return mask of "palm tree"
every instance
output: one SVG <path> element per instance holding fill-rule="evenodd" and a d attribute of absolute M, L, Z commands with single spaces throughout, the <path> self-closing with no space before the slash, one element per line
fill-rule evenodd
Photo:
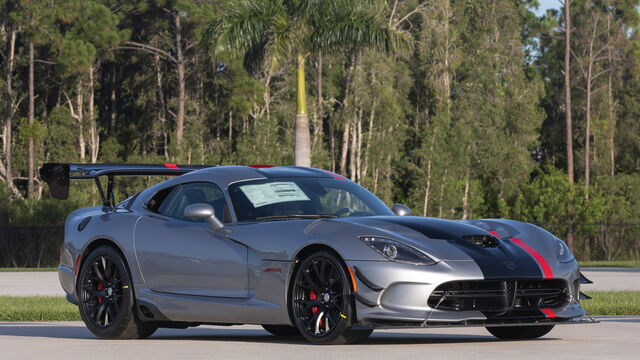
<path fill-rule="evenodd" d="M 353 50 L 364 48 L 372 48 L 382 52 L 391 53 L 399 49 L 407 49 L 410 45 L 408 36 L 392 27 L 375 12 L 378 8 L 375 1 L 329 0 L 241 0 L 230 4 L 229 9 L 221 15 L 220 19 L 212 21 L 203 35 L 203 42 L 212 54 L 226 53 L 237 56 L 244 56 L 244 65 L 251 72 L 262 67 L 274 68 L 295 59 L 297 75 L 297 112 L 295 126 L 295 136 L 294 163 L 299 166 L 310 166 L 310 150 L 309 127 L 306 106 L 305 73 L 304 67 L 306 58 L 311 52 L 320 51 L 324 53 L 346 49 Z"/>

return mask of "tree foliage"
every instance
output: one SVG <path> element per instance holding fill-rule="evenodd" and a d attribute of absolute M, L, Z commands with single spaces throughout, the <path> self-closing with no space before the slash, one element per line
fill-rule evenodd
<path fill-rule="evenodd" d="M 581 259 L 640 257 L 640 94 L 640 50 L 638 0 L 572 0 L 571 80 L 575 184 L 568 183 L 565 135 L 564 21 L 562 9 L 550 10 L 542 16 L 535 16 L 533 0 L 369 0 L 365 1 L 331 0 L 138 0 L 126 2 L 109 0 L 0 0 L 0 32 L 2 51 L 0 55 L 0 226 L 61 225 L 69 208 L 98 203 L 92 184 L 73 184 L 71 202 L 62 203 L 49 199 L 42 184 L 36 180 L 37 191 L 27 194 L 29 141 L 36 143 L 33 155 L 37 167 L 44 162 L 117 162 L 293 165 L 297 84 L 298 55 L 304 56 L 312 166 L 339 172 L 368 188 L 387 203 L 404 202 L 418 215 L 452 218 L 506 217 L 541 224 L 568 240 Z M 28 120 L 29 43 L 35 46 L 35 116 Z M 144 178 L 120 182 L 116 191 L 120 199 L 158 180 Z"/>

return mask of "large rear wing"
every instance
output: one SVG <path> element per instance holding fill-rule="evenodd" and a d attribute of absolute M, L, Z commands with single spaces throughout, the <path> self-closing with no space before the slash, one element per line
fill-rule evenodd
<path fill-rule="evenodd" d="M 53 163 L 45 163 L 40 170 L 40 178 L 49 185 L 50 192 L 53 198 L 64 200 L 68 199 L 69 194 L 70 180 L 94 180 L 96 184 L 104 206 L 110 207 L 115 204 L 113 192 L 114 180 L 114 176 L 178 176 L 193 171 L 210 167 L 212 165 L 186 165 L 166 164 L 160 165 L 138 164 L 75 164 Z M 106 176 L 108 180 L 106 193 L 103 189 L 100 180 L 101 176 Z"/>

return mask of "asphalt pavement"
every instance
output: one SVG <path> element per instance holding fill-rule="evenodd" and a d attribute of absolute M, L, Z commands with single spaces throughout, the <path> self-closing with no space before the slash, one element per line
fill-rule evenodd
<path fill-rule="evenodd" d="M 496 339 L 482 328 L 379 330 L 363 343 L 355 345 L 331 346 L 312 346 L 299 338 L 283 338 L 270 335 L 259 327 L 251 325 L 230 327 L 206 326 L 182 330 L 174 329 L 161 329 L 148 340 L 106 340 L 96 339 L 81 322 L 19 323 L 0 323 L 0 359 L 57 359 L 84 358 L 97 360 L 118 358 L 135 359 L 238 359 L 285 360 L 290 359 L 321 360 L 334 359 L 365 360 L 386 359 L 519 359 L 639 359 L 640 342 L 634 340 L 640 332 L 640 317 L 605 317 L 598 324 L 559 325 L 542 339 L 522 341 L 504 341 Z"/>
<path fill-rule="evenodd" d="M 57 272 L 53 271 L 45 272 L 0 272 L 0 295 L 21 296 L 35 296 L 39 295 L 54 296 L 64 296 L 64 292 L 59 281 Z"/>
<path fill-rule="evenodd" d="M 64 293 L 59 283 L 57 272 L 0 272 L 0 295 L 25 296 L 45 295 L 54 296 L 63 296 Z M 640 268 L 585 268 L 581 270 L 585 276 L 595 283 L 588 285 L 583 285 L 582 289 L 587 295 L 589 291 L 614 291 L 633 290 L 640 291 Z"/>

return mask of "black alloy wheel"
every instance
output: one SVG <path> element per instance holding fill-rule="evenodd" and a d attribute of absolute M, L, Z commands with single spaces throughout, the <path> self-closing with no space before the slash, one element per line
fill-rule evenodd
<path fill-rule="evenodd" d="M 354 330 L 350 327 L 355 321 L 355 309 L 351 285 L 345 265 L 334 255 L 325 251 L 320 251 L 303 260 L 295 272 L 290 303 L 294 322 L 301 334 L 310 342 L 316 344 L 344 344 L 357 342 L 365 339 L 371 334 L 372 330 Z"/>
<path fill-rule="evenodd" d="M 81 305 L 85 313 L 89 315 L 88 318 L 94 326 L 101 328 L 106 328 L 115 320 L 120 310 L 122 303 L 123 285 L 122 276 L 118 268 L 113 262 L 111 258 L 105 255 L 100 255 L 91 259 L 91 263 L 83 278 L 82 285 L 79 292 Z"/>
<path fill-rule="evenodd" d="M 90 331 L 99 337 L 114 339 L 145 338 L 151 335 L 158 328 L 151 324 L 140 321 L 135 310 L 135 303 L 129 271 L 120 253 L 111 247 L 101 246 L 92 251 L 84 260 L 77 283 L 77 292 L 81 317 Z"/>

